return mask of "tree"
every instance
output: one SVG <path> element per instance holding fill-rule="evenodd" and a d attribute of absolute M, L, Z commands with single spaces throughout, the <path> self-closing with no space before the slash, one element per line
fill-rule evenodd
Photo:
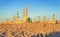
<path fill-rule="evenodd" d="M 32 22 L 32 20 L 29 16 L 26 20 L 26 22 L 30 22 L 28 23 Z"/>

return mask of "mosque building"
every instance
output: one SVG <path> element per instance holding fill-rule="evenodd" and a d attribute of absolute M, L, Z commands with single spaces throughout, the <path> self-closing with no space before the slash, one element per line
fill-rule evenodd
<path fill-rule="evenodd" d="M 26 23 L 26 21 L 28 17 L 28 5 L 26 5 L 26 8 L 24 8 L 22 9 L 22 19 L 19 19 L 19 14 L 17 10 L 17 14 L 13 16 L 13 20 L 12 21 L 7 18 L 7 19 L 5 23 Z M 55 23 L 58 22 L 59 23 L 60 21 L 56 21 L 56 19 L 55 19 L 55 14 L 52 15 L 52 19 L 47 19 L 46 16 L 44 16 L 42 23 Z M 38 19 L 36 19 L 36 17 L 34 18 L 33 22 L 41 22 L 40 16 L 38 16 Z M 38 21 L 37 21 L 38 20 Z"/>
<path fill-rule="evenodd" d="M 25 23 L 27 18 L 28 18 L 28 7 L 27 5 L 25 9 L 22 9 L 22 19 L 19 19 L 19 15 L 17 11 L 17 14 L 13 16 L 13 20 L 11 21 L 7 18 L 5 22 L 3 23 Z"/>

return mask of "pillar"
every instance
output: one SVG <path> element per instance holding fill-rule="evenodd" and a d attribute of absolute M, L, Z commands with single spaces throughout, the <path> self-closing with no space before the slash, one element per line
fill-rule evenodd
<path fill-rule="evenodd" d="M 28 18 L 28 5 L 26 5 L 26 15 Z"/>

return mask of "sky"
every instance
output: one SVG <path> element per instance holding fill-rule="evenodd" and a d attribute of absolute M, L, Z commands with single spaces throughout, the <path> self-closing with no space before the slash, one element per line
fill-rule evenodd
<path fill-rule="evenodd" d="M 28 3 L 28 13 L 29 17 L 33 18 L 36 17 L 37 19 L 37 16 L 40 16 L 41 20 L 45 15 L 46 17 L 51 19 L 53 13 L 54 15 L 55 13 L 56 19 L 60 19 L 60 0 L 0 0 L 0 20 L 5 20 L 7 18 L 13 19 L 12 18 L 14 14 L 15 16 L 18 10 L 19 12 L 18 11 L 20 19 L 22 16 L 22 9 L 27 7 L 26 6 Z"/>

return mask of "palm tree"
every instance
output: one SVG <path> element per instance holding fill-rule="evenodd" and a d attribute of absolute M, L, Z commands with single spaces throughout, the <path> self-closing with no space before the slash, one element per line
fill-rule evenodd
<path fill-rule="evenodd" d="M 26 22 L 30 22 L 28 23 L 32 22 L 32 20 L 29 16 L 26 20 Z"/>

